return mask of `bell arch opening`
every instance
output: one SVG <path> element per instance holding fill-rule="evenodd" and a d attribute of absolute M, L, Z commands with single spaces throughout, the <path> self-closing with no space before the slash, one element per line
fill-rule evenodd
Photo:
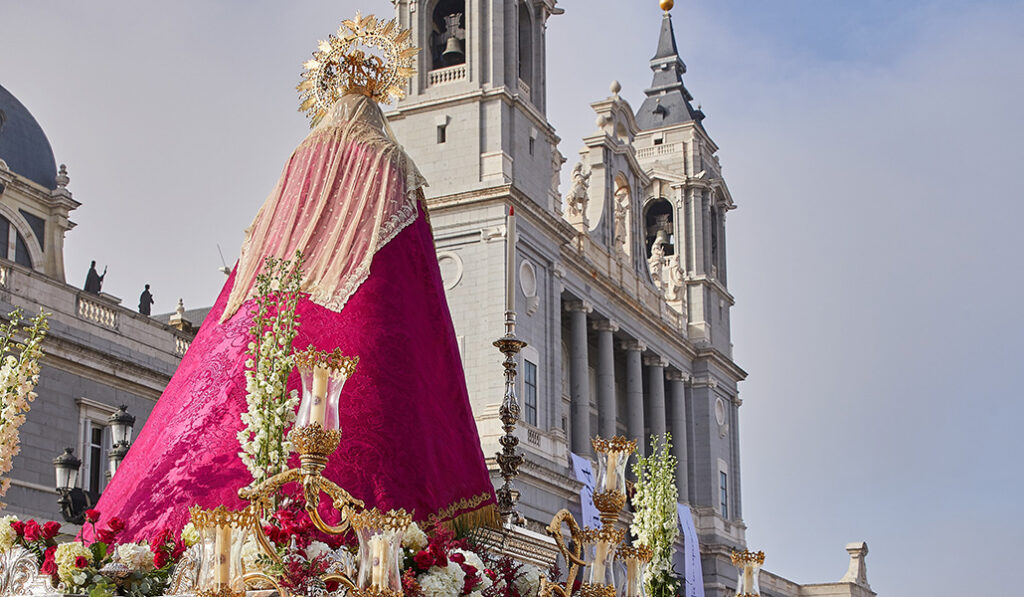
<path fill-rule="evenodd" d="M 430 46 L 431 70 L 464 64 L 466 61 L 465 0 L 438 0 L 430 13 L 432 29 Z"/>

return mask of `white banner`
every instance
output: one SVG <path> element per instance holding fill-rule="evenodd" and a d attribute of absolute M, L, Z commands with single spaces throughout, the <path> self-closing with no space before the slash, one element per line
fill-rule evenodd
<path fill-rule="evenodd" d="M 684 539 L 684 572 L 685 582 L 683 597 L 705 597 L 702 570 L 700 555 L 699 543 L 695 526 L 689 507 L 683 504 L 677 504 L 678 517 Z"/>
<path fill-rule="evenodd" d="M 585 485 L 580 491 L 581 513 L 582 519 L 580 523 L 585 526 L 593 528 L 601 528 L 601 524 L 599 512 L 593 503 L 593 493 L 595 482 L 592 471 L 591 464 L 589 460 L 574 453 L 570 453 L 573 471 L 576 479 Z"/>

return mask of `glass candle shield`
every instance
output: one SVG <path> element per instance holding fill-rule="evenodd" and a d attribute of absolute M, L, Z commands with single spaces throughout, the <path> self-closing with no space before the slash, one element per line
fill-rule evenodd
<path fill-rule="evenodd" d="M 344 372 L 330 369 L 317 365 L 312 366 L 299 366 L 302 389 L 302 394 L 296 420 L 296 426 L 303 427 L 318 423 L 325 429 L 335 430 L 339 428 L 339 418 L 338 409 L 340 394 L 348 377 Z"/>
<path fill-rule="evenodd" d="M 600 529 L 584 531 L 583 537 L 587 556 L 586 560 L 589 567 L 589 572 L 586 576 L 588 584 L 599 585 L 615 586 L 615 561 L 617 548 L 624 538 L 624 530 L 605 526 Z"/>
<path fill-rule="evenodd" d="M 624 450 L 610 450 L 606 452 L 597 452 L 598 472 L 596 481 L 595 492 L 612 492 L 625 493 L 625 473 L 627 463 L 630 453 Z"/>
<path fill-rule="evenodd" d="M 764 553 L 760 551 L 755 553 L 746 550 L 742 552 L 733 552 L 731 558 L 733 565 L 739 569 L 739 576 L 737 582 L 737 597 L 742 596 L 755 596 L 760 595 L 759 586 L 759 572 L 764 562 Z"/>
<path fill-rule="evenodd" d="M 241 594 L 245 592 L 243 577 L 246 572 L 242 558 L 242 549 L 248 537 L 252 520 L 250 511 L 230 511 L 222 506 L 214 510 L 190 509 L 192 522 L 200 536 L 201 555 L 199 572 L 197 576 L 197 587 L 200 592 L 217 593 L 226 590 Z"/>
<path fill-rule="evenodd" d="M 646 597 L 644 575 L 646 568 L 653 554 L 646 546 L 639 545 L 637 546 L 623 546 L 619 548 L 617 553 L 618 561 L 618 575 L 616 584 L 618 597 Z"/>
<path fill-rule="evenodd" d="M 353 515 L 351 524 L 357 535 L 359 543 L 359 568 L 357 584 L 360 589 L 366 589 L 379 594 L 396 593 L 401 594 L 402 590 L 400 564 L 402 555 L 401 544 L 405 531 L 411 521 L 411 517 L 402 510 L 381 513 L 376 508 Z"/>

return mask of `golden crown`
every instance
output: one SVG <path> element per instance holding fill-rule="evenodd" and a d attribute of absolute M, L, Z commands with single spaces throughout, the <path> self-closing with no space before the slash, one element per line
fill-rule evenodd
<path fill-rule="evenodd" d="M 299 110 L 307 113 L 313 125 L 317 124 L 337 100 L 346 93 L 358 93 L 366 95 L 379 102 L 387 103 L 405 96 L 405 85 L 414 73 L 414 58 L 420 49 L 411 44 L 411 32 L 400 27 L 395 20 L 379 20 L 373 15 L 362 17 L 357 13 L 355 18 L 343 21 L 336 34 L 320 42 L 313 58 L 304 64 L 303 81 L 297 86 L 302 100 Z"/>

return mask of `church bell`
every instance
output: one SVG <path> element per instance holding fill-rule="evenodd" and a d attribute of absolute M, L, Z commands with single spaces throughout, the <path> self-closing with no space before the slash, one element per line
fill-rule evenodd
<path fill-rule="evenodd" d="M 461 41 L 453 35 L 448 38 L 444 52 L 442 54 L 446 64 L 450 64 L 452 65 L 464 62 L 464 53 Z"/>

